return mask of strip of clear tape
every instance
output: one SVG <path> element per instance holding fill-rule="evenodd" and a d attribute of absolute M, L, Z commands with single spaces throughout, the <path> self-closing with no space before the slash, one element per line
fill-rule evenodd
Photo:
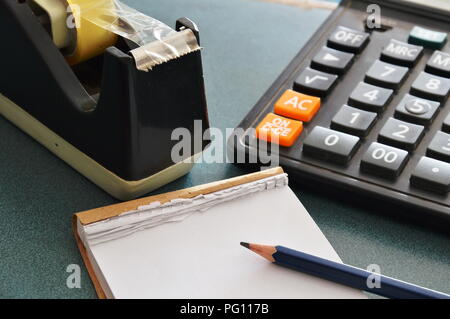
<path fill-rule="evenodd" d="M 144 71 L 148 71 L 158 65 L 196 51 L 201 49 L 195 36 L 191 29 L 187 29 L 177 32 L 165 24 L 158 20 L 142 13 L 117 0 L 97 0 L 93 1 L 85 1 L 79 9 L 82 17 L 100 27 L 116 34 L 133 42 L 140 47 L 130 51 L 136 62 L 137 69 Z"/>

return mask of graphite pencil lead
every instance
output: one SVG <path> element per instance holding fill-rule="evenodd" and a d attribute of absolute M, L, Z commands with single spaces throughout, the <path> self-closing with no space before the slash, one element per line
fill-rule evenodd
<path fill-rule="evenodd" d="M 250 244 L 245 242 L 240 242 L 240 245 L 248 249 L 250 249 Z"/>

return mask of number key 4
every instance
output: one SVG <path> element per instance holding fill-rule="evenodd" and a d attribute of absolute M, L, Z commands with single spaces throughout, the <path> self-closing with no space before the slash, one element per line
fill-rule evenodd
<path fill-rule="evenodd" d="M 392 97 L 393 90 L 379 87 L 362 82 L 360 82 L 351 94 L 349 100 L 349 105 L 353 106 L 376 112 L 382 112 L 385 107 L 390 101 Z"/>

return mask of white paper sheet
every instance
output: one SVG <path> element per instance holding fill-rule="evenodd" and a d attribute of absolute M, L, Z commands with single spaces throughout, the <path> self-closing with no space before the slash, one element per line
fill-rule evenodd
<path fill-rule="evenodd" d="M 289 187 L 263 191 L 238 200 L 220 204 L 204 212 L 196 213 L 179 223 L 170 223 L 137 232 L 129 236 L 96 245 L 90 248 L 97 267 L 101 270 L 104 284 L 108 285 L 106 290 L 109 297 L 120 298 L 313 298 L 366 298 L 362 292 L 274 265 L 240 246 L 241 241 L 285 246 L 336 261 L 340 261 L 338 256 L 322 233 Z"/>

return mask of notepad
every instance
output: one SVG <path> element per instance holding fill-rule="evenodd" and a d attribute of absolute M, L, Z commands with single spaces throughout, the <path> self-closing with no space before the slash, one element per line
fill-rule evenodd
<path fill-rule="evenodd" d="M 362 292 L 311 276 L 273 265 L 249 252 L 238 244 L 242 241 L 282 245 L 336 261 L 342 261 L 288 185 L 288 177 L 281 169 L 277 168 L 224 181 L 76 214 L 74 220 L 74 229 L 81 252 L 100 298 L 324 298 L 366 298 Z"/>

